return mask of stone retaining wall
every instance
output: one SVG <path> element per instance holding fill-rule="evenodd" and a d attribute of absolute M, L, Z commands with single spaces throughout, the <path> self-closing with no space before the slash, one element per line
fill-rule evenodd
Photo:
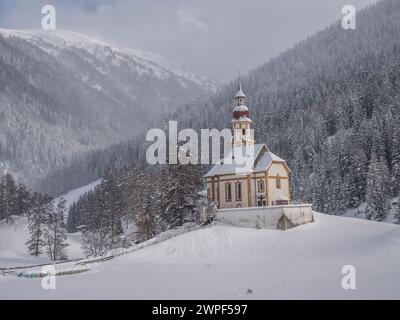
<path fill-rule="evenodd" d="M 262 207 L 227 209 L 221 209 L 216 212 L 216 220 L 226 223 L 242 227 L 269 229 L 279 229 L 284 230 L 303 224 L 309 223 L 314 221 L 313 213 L 311 204 L 299 204 L 295 205 Z"/>

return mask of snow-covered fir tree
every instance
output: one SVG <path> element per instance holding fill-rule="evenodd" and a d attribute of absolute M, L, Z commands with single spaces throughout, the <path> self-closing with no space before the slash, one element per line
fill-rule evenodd
<path fill-rule="evenodd" d="M 41 195 L 35 192 L 32 199 L 32 204 L 29 210 L 28 217 L 28 227 L 29 237 L 26 243 L 28 247 L 28 251 L 30 255 L 38 256 L 42 254 L 46 246 L 45 235 L 46 224 L 53 210 L 53 205 L 52 201 L 50 197 Z"/>
<path fill-rule="evenodd" d="M 103 221 L 104 225 L 108 227 L 108 236 L 110 243 L 110 248 L 115 248 L 119 246 L 121 241 L 122 227 L 121 220 L 123 212 L 122 203 L 122 197 L 118 183 L 117 179 L 111 170 L 112 169 L 107 169 L 105 173 L 104 178 L 100 186 L 99 191 L 101 195 L 102 200 L 100 208 L 103 217 Z"/>
<path fill-rule="evenodd" d="M 399 123 L 395 123 L 393 127 L 393 139 L 391 145 L 391 164 L 392 172 L 391 176 L 392 194 L 394 196 L 400 195 L 400 127 Z"/>
<path fill-rule="evenodd" d="M 53 210 L 49 211 L 49 215 L 46 219 L 45 227 L 44 232 L 44 241 L 46 248 L 47 253 L 51 260 L 55 261 L 58 260 L 63 260 L 67 259 L 66 251 L 65 250 L 68 245 L 66 241 L 67 239 L 66 231 L 65 229 L 64 218 L 66 210 L 66 201 L 64 198 L 60 198 L 57 203 L 52 202 L 52 206 Z"/>
<path fill-rule="evenodd" d="M 185 217 L 191 214 L 196 205 L 197 195 L 199 189 L 197 185 L 199 177 L 196 174 L 196 166 L 192 165 L 183 165 L 179 163 L 177 164 L 172 164 L 168 165 L 163 169 L 168 171 L 166 175 L 167 178 L 163 187 L 165 188 L 163 206 L 162 208 L 164 221 L 168 224 L 169 228 L 180 226 L 185 222 Z"/>
<path fill-rule="evenodd" d="M 19 196 L 18 191 L 19 191 L 14 179 L 11 174 L 7 173 L 3 178 L 0 183 L 0 219 L 6 219 L 6 222 L 10 222 L 11 216 L 20 214 L 19 201 Z"/>
<path fill-rule="evenodd" d="M 137 228 L 136 237 L 137 241 L 142 242 L 154 237 L 157 233 L 157 221 L 156 212 L 154 208 L 151 196 L 148 196 L 142 203 L 141 213 L 136 215 L 135 224 Z"/>
<path fill-rule="evenodd" d="M 393 204 L 394 206 L 394 223 L 396 224 L 400 224 L 400 200 L 398 200 Z"/>
<path fill-rule="evenodd" d="M 108 226 L 105 225 L 105 221 L 104 216 L 101 210 L 102 205 L 101 204 L 102 199 L 101 196 L 100 187 L 97 187 L 94 192 L 88 193 L 86 202 L 84 206 L 84 215 L 82 218 L 83 224 L 83 228 L 82 247 L 87 255 L 88 256 L 97 256 L 102 255 L 110 249 L 109 245 L 108 232 Z"/>
<path fill-rule="evenodd" d="M 6 173 L 3 177 L 0 178 L 0 220 L 4 219 L 8 222 L 12 222 L 11 216 L 20 216 L 27 215 L 31 204 L 31 194 L 25 185 L 16 182 L 12 175 L 10 173 Z"/>
<path fill-rule="evenodd" d="M 77 207 L 78 207 L 78 203 L 77 202 L 73 202 L 68 211 L 67 225 L 66 225 L 68 233 L 73 233 L 77 232 L 77 229 L 79 225 L 79 215 Z"/>
<path fill-rule="evenodd" d="M 367 190 L 366 199 L 367 203 L 366 212 L 367 218 L 372 220 L 379 221 L 383 221 L 386 217 L 388 212 L 387 199 L 387 186 L 388 170 L 384 161 L 385 160 L 380 160 L 375 152 L 373 152 L 370 162 L 367 178 Z"/>
<path fill-rule="evenodd" d="M 83 248 L 88 256 L 101 255 L 114 248 L 121 246 L 122 236 L 123 231 L 122 226 L 122 219 L 124 215 L 123 199 L 121 192 L 121 187 L 118 182 L 117 178 L 111 170 L 106 170 L 104 177 L 100 185 L 95 188 L 93 192 L 90 192 L 81 197 L 77 204 L 70 209 L 69 214 L 70 214 L 69 221 L 70 225 L 75 224 L 71 228 L 76 230 L 76 223 L 82 224 L 83 234 Z"/>

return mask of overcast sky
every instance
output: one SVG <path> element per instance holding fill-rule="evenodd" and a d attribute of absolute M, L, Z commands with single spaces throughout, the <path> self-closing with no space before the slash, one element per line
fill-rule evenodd
<path fill-rule="evenodd" d="M 239 69 L 244 73 L 267 61 L 272 57 L 289 48 L 299 41 L 322 29 L 341 17 L 342 5 L 351 4 L 360 9 L 376 0 L 44 0 L 0 0 L 0 27 L 16 29 L 41 28 L 41 9 L 44 4 L 54 4 L 57 10 L 57 28 L 80 32 L 112 44 L 150 51 L 163 55 L 177 62 L 196 73 L 224 82 L 231 80 L 236 76 Z"/>

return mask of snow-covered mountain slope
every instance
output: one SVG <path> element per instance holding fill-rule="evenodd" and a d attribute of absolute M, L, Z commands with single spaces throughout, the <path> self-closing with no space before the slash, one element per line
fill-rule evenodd
<path fill-rule="evenodd" d="M 167 80 L 172 77 L 176 77 L 180 78 L 180 85 L 185 88 L 192 82 L 198 85 L 207 91 L 216 92 L 219 86 L 216 81 L 200 76 L 189 71 L 178 64 L 164 57 L 154 53 L 133 49 L 113 46 L 79 33 L 75 32 L 59 30 L 47 31 L 41 29 L 27 30 L 18 30 L 0 29 L 0 32 L 5 38 L 16 37 L 26 40 L 40 47 L 45 51 L 54 56 L 58 56 L 59 50 L 75 48 L 88 51 L 98 59 L 105 62 L 109 57 L 113 55 L 113 63 L 117 65 L 121 65 L 125 62 L 133 61 L 137 63 L 136 70 L 139 74 L 151 74 L 157 77 L 161 80 Z"/>
<path fill-rule="evenodd" d="M 400 264 L 400 226 L 320 214 L 315 214 L 316 222 L 286 231 L 257 230 L 218 225 L 187 233 L 165 241 L 105 262 L 90 265 L 90 271 L 77 276 L 57 277 L 57 289 L 44 291 L 41 287 L 40 280 L 20 279 L 9 276 L 0 278 L 0 299 L 20 298 L 25 299 L 86 299 L 90 298 L 125 299 L 291 299 L 329 299 L 338 298 L 343 299 L 400 298 L 400 279 L 397 274 Z M 343 276 L 341 270 L 344 265 L 353 265 L 356 269 L 356 290 L 343 290 L 341 284 Z M 72 264 L 57 266 L 57 270 L 72 266 Z"/>
<path fill-rule="evenodd" d="M 97 186 L 101 183 L 101 179 L 87 185 L 73 190 L 62 196 L 56 199 L 56 203 L 57 202 L 59 198 L 63 197 L 66 201 L 65 205 L 68 210 L 73 203 L 78 201 L 82 195 L 90 191 L 94 190 L 96 186 Z M 67 217 L 64 218 L 67 219 Z"/>
<path fill-rule="evenodd" d="M 114 47 L 77 33 L 58 30 L 54 31 L 32 30 L 20 31 L 0 29 L 0 162 L 8 163 L 11 171 L 32 180 L 45 174 L 51 169 L 62 166 L 71 155 L 99 148 L 128 139 L 145 128 L 151 121 L 155 121 L 179 106 L 201 96 L 206 96 L 216 90 L 217 83 L 195 75 L 156 55 L 136 50 Z"/>

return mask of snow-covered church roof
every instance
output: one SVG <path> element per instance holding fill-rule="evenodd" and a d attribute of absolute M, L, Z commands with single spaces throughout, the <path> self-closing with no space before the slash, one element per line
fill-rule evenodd
<path fill-rule="evenodd" d="M 229 174 L 245 175 L 257 172 L 264 172 L 269 168 L 273 161 L 285 162 L 286 161 L 271 152 L 270 152 L 265 144 L 254 144 L 256 145 L 238 146 L 232 149 L 226 157 L 218 162 L 204 177 L 210 177 Z"/>
<path fill-rule="evenodd" d="M 242 122 L 246 122 L 253 123 L 253 122 L 249 117 L 245 116 L 241 116 L 241 117 L 236 118 L 238 119 L 234 118 L 233 118 L 231 122 L 233 123 Z"/>

